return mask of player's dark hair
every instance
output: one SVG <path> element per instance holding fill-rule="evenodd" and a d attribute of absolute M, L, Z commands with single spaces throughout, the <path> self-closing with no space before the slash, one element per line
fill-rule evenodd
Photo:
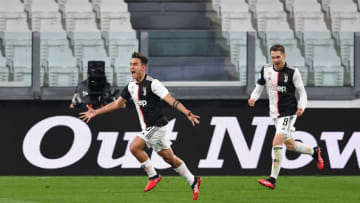
<path fill-rule="evenodd" d="M 283 46 L 279 44 L 277 44 L 273 45 L 270 49 L 270 53 L 272 51 L 280 51 L 281 53 L 285 53 L 285 49 L 284 46 Z"/>
<path fill-rule="evenodd" d="M 135 51 L 132 55 L 132 58 L 136 58 L 140 59 L 141 63 L 145 65 L 147 65 L 148 60 L 147 57 L 146 58 L 143 54 L 136 52 Z"/>

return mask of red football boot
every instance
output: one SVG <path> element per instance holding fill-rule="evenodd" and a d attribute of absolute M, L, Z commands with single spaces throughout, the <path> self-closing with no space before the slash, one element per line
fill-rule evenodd
<path fill-rule="evenodd" d="M 154 188 L 162 179 L 162 178 L 159 174 L 158 177 L 154 178 L 149 180 L 144 190 L 146 192 L 147 192 Z"/>
<path fill-rule="evenodd" d="M 200 185 L 202 181 L 203 180 L 199 177 L 195 177 L 195 180 L 192 186 L 190 187 L 192 187 L 193 195 L 193 200 L 197 200 L 200 190 L 199 192 Z"/>
<path fill-rule="evenodd" d="M 316 162 L 316 164 L 318 168 L 318 169 L 322 170 L 324 167 L 324 162 L 321 156 L 321 148 L 319 147 L 315 147 L 314 150 L 314 156 L 313 156 Z"/>
<path fill-rule="evenodd" d="M 271 189 L 274 189 L 276 185 L 275 182 L 270 180 L 270 178 L 269 178 L 265 180 L 261 179 L 258 179 L 258 183 L 262 185 Z"/>

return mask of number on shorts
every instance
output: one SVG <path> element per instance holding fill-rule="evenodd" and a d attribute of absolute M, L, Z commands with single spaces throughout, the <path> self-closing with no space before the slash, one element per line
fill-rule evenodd
<path fill-rule="evenodd" d="M 287 126 L 289 118 L 288 120 L 288 118 L 284 118 L 283 125 L 283 126 Z"/>

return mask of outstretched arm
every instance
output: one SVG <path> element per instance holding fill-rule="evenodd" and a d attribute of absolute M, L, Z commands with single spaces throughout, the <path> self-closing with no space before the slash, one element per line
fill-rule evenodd
<path fill-rule="evenodd" d="M 201 122 L 197 119 L 201 117 L 199 116 L 194 114 L 189 110 L 180 102 L 174 98 L 169 94 L 167 94 L 164 98 L 163 100 L 165 101 L 174 108 L 186 115 L 186 116 L 190 122 L 191 122 L 194 127 L 196 125 L 194 124 L 198 124 Z"/>
<path fill-rule="evenodd" d="M 118 98 L 118 99 L 112 102 L 101 108 L 95 110 L 90 107 L 87 104 L 88 111 L 80 113 L 80 118 L 88 123 L 92 118 L 98 115 L 104 114 L 121 108 L 125 108 L 127 100 L 121 97 Z"/>

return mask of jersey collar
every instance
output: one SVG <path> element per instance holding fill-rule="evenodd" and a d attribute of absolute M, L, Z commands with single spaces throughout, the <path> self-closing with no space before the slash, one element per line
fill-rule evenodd
<path fill-rule="evenodd" d="M 147 75 L 146 73 L 142 81 L 138 83 L 138 82 L 135 81 L 136 84 L 139 85 L 145 81 L 147 77 Z"/>

